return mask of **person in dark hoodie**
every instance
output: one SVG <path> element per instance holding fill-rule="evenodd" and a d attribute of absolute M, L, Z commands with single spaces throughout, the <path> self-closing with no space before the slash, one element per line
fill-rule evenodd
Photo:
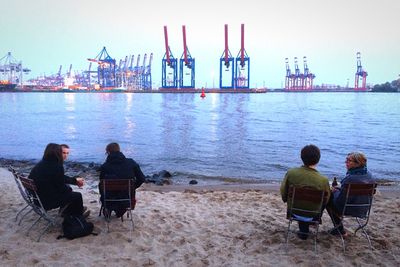
<path fill-rule="evenodd" d="M 80 186 L 83 184 L 82 181 L 64 175 L 62 147 L 60 145 L 53 143 L 49 143 L 46 147 L 41 161 L 33 167 L 28 177 L 33 180 L 37 188 L 40 199 L 45 209 L 48 210 L 57 208 L 61 208 L 64 215 L 82 215 L 86 216 L 90 215 L 88 210 L 84 215 L 84 207 L 81 193 L 73 191 L 66 183 Z"/>
<path fill-rule="evenodd" d="M 111 143 L 106 146 L 106 151 L 107 157 L 105 163 L 101 165 L 100 170 L 100 180 L 105 179 L 134 179 L 134 186 L 131 193 L 134 200 L 135 194 L 135 190 L 142 185 L 145 180 L 145 177 L 141 170 L 139 165 L 134 160 L 130 158 L 126 158 L 124 154 L 120 151 L 120 147 L 118 143 Z M 110 215 L 113 210 L 115 212 L 117 217 L 121 217 L 125 212 L 130 203 L 115 203 L 112 205 L 108 205 L 105 207 L 103 202 L 104 192 L 99 183 L 100 198 L 103 208 L 103 214 L 109 213 Z M 110 195 L 111 199 L 114 196 Z M 122 197 L 119 194 L 118 197 Z"/>

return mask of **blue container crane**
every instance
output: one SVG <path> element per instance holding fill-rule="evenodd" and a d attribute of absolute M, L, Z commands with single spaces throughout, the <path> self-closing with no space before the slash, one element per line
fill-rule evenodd
<path fill-rule="evenodd" d="M 177 60 L 173 55 L 168 44 L 168 41 L 167 26 L 164 26 L 165 46 L 166 52 L 162 60 L 162 88 L 178 88 L 177 68 L 178 68 Z"/>
<path fill-rule="evenodd" d="M 116 60 L 112 58 L 111 57 L 108 53 L 105 46 L 103 48 L 99 54 L 93 59 L 88 58 L 89 61 L 98 63 L 97 73 L 98 75 L 98 83 L 102 88 L 107 87 L 115 87 L 116 81 L 115 82 L 116 72 Z"/>
<path fill-rule="evenodd" d="M 236 58 L 236 62 L 235 81 L 235 85 L 237 89 L 247 89 L 249 88 L 250 80 L 250 60 L 244 47 L 244 24 L 241 24 L 241 48 Z"/>
<path fill-rule="evenodd" d="M 186 32 L 185 25 L 182 26 L 183 38 L 183 46 L 184 50 L 182 55 L 180 59 L 179 80 L 179 84 L 180 88 L 195 88 L 195 60 L 191 55 L 187 47 L 186 42 Z"/>
<path fill-rule="evenodd" d="M 223 53 L 220 59 L 220 78 L 219 85 L 220 89 L 230 89 L 234 88 L 234 59 L 231 54 L 228 47 L 228 26 L 229 25 L 225 24 L 225 48 Z"/>

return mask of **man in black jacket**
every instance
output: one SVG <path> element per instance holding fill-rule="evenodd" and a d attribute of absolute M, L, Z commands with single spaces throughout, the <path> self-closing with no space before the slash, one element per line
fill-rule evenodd
<path fill-rule="evenodd" d="M 131 193 L 134 199 L 135 194 L 135 190 L 142 185 L 145 180 L 145 177 L 141 170 L 139 165 L 131 158 L 126 158 L 122 152 L 120 152 L 120 147 L 118 143 L 109 143 L 106 148 L 107 159 L 100 169 L 100 179 L 133 179 L 134 183 L 134 187 Z M 117 217 L 121 217 L 125 212 L 129 204 L 122 203 L 118 205 L 109 206 L 107 212 L 111 212 L 113 209 L 116 213 Z M 99 184 L 99 190 L 101 195 L 100 199 L 103 204 L 103 189 Z"/>

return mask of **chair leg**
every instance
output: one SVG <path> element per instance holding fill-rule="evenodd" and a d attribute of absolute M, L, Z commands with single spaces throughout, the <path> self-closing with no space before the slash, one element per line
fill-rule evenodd
<path fill-rule="evenodd" d="M 289 220 L 287 231 L 286 240 L 286 248 L 288 251 L 288 245 L 289 235 L 291 231 L 290 230 L 291 225 L 292 221 L 293 220 Z"/>
<path fill-rule="evenodd" d="M 30 209 L 30 210 L 23 214 L 20 219 L 18 223 L 18 225 L 21 225 L 22 221 L 25 217 L 27 215 L 33 211 L 33 209 Z"/>
<path fill-rule="evenodd" d="M 39 218 L 31 225 L 26 234 L 27 235 L 29 235 L 29 233 L 34 226 L 40 221 L 42 217 L 40 215 Z"/>
<path fill-rule="evenodd" d="M 27 205 L 18 212 L 15 219 L 16 223 L 18 221 L 18 217 L 25 209 L 29 207 L 28 203 Z"/>
<path fill-rule="evenodd" d="M 368 220 L 363 224 L 361 224 L 360 218 L 356 217 L 357 222 L 359 225 L 357 229 L 355 231 L 355 236 L 357 232 L 357 231 L 361 229 L 364 235 L 367 239 L 369 244 L 369 247 L 372 251 L 372 246 L 371 241 L 369 235 L 366 230 L 365 228 L 368 222 Z"/>

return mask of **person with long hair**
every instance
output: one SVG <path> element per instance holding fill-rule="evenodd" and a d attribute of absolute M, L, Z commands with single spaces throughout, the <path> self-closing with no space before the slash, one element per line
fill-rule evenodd
<path fill-rule="evenodd" d="M 83 202 L 81 193 L 73 191 L 65 182 L 79 186 L 80 183 L 74 178 L 65 179 L 63 161 L 62 147 L 60 145 L 53 143 L 49 143 L 46 147 L 41 161 L 34 166 L 29 175 L 29 178 L 33 180 L 38 190 L 38 194 L 45 209 L 48 210 L 58 208 L 62 209 L 64 215 L 83 215 L 88 216 L 90 211 L 84 212 Z"/>

